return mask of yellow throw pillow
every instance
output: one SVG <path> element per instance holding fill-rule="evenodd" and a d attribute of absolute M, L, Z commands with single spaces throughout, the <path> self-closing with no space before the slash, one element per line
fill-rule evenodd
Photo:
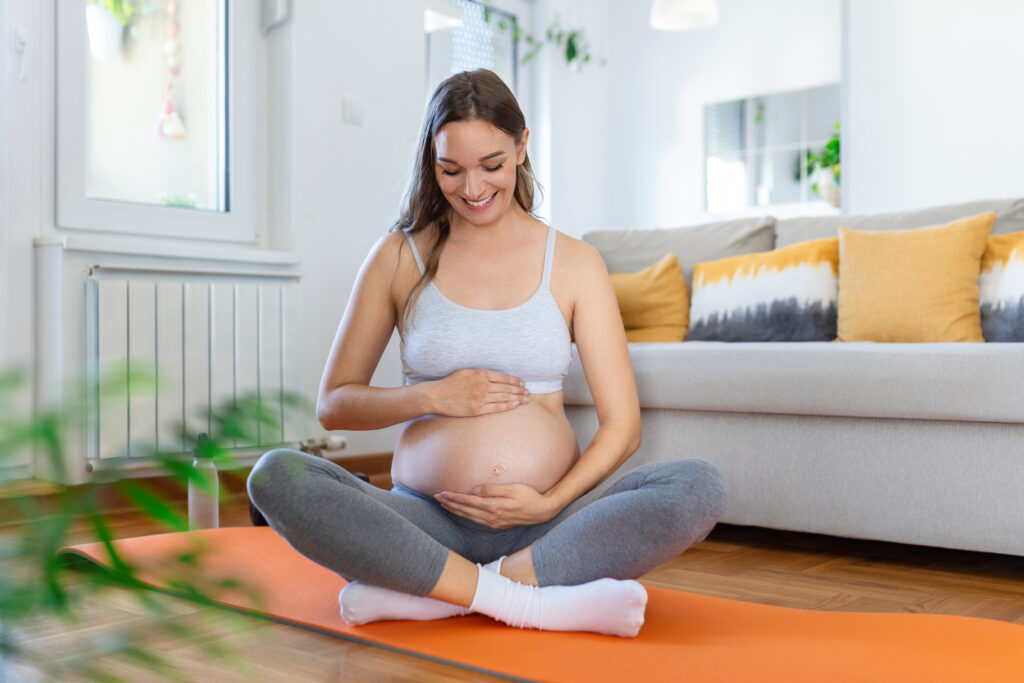
<path fill-rule="evenodd" d="M 910 342 L 982 342 L 978 283 L 981 261 L 996 214 L 989 212 L 939 226 L 882 232 L 866 232 L 840 227 L 839 243 L 838 340 L 843 341 Z"/>
<path fill-rule="evenodd" d="M 629 342 L 679 342 L 685 338 L 688 322 L 689 302 L 687 288 L 676 255 L 672 253 L 646 269 L 633 273 L 615 273 L 610 275 Z"/>

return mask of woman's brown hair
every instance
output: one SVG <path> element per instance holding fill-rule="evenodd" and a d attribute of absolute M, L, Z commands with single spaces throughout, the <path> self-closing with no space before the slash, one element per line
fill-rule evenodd
<path fill-rule="evenodd" d="M 436 182 L 434 140 L 439 130 L 449 122 L 476 120 L 486 121 L 513 138 L 516 144 L 520 145 L 525 127 L 525 118 L 511 90 L 494 72 L 484 69 L 454 74 L 439 85 L 429 101 L 417 147 L 417 155 L 410 184 L 399 219 L 391 228 L 391 232 L 405 229 L 414 234 L 436 225 L 436 240 L 424 259 L 425 271 L 407 296 L 398 327 L 401 334 L 419 293 L 436 275 L 442 249 L 450 234 L 450 205 Z M 527 155 L 517 169 L 514 196 L 519 206 L 532 215 L 535 192 L 539 188 Z"/>

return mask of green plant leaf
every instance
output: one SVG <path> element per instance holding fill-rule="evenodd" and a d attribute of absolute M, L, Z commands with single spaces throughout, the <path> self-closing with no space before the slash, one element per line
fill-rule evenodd
<path fill-rule="evenodd" d="M 149 490 L 144 486 L 132 480 L 121 480 L 116 488 L 127 496 L 145 513 L 151 518 L 173 531 L 188 531 L 188 522 L 184 515 L 172 506 L 162 497 Z"/>
<path fill-rule="evenodd" d="M 565 54 L 566 62 L 571 64 L 576 58 L 578 54 L 577 39 L 577 32 L 572 32 L 567 35 Z"/>

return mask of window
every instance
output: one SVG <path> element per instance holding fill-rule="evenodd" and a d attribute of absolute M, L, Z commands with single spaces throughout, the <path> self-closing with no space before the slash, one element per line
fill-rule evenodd
<path fill-rule="evenodd" d="M 425 27 L 427 34 L 427 94 L 431 94 L 438 84 L 450 75 L 463 71 L 484 68 L 494 71 L 516 94 L 518 89 L 517 48 L 514 38 L 517 22 L 514 14 L 469 0 L 441 0 L 427 4 Z"/>
<path fill-rule="evenodd" d="M 808 176 L 806 160 L 809 154 L 820 152 L 835 132 L 840 113 L 838 84 L 706 105 L 705 111 L 705 140 L 706 204 L 708 214 L 736 212 L 747 208 L 822 201 L 816 190 L 816 179 Z"/>
<path fill-rule="evenodd" d="M 254 109 L 252 68 L 238 68 L 251 62 L 257 44 L 257 4 L 244 0 L 152 0 L 122 5 L 130 9 L 118 16 L 101 3 L 75 0 L 57 3 L 58 59 L 57 92 L 57 222 L 61 228 L 247 242 L 255 241 L 258 233 L 255 203 Z"/>

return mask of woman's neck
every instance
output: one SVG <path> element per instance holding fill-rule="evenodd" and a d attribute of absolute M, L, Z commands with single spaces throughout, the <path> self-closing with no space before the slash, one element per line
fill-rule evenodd
<path fill-rule="evenodd" d="M 531 217 L 520 207 L 516 204 L 496 220 L 486 224 L 473 224 L 453 212 L 449 219 L 450 223 L 450 239 L 454 238 L 460 241 L 502 241 L 512 238 L 520 231 L 532 222 Z"/>

